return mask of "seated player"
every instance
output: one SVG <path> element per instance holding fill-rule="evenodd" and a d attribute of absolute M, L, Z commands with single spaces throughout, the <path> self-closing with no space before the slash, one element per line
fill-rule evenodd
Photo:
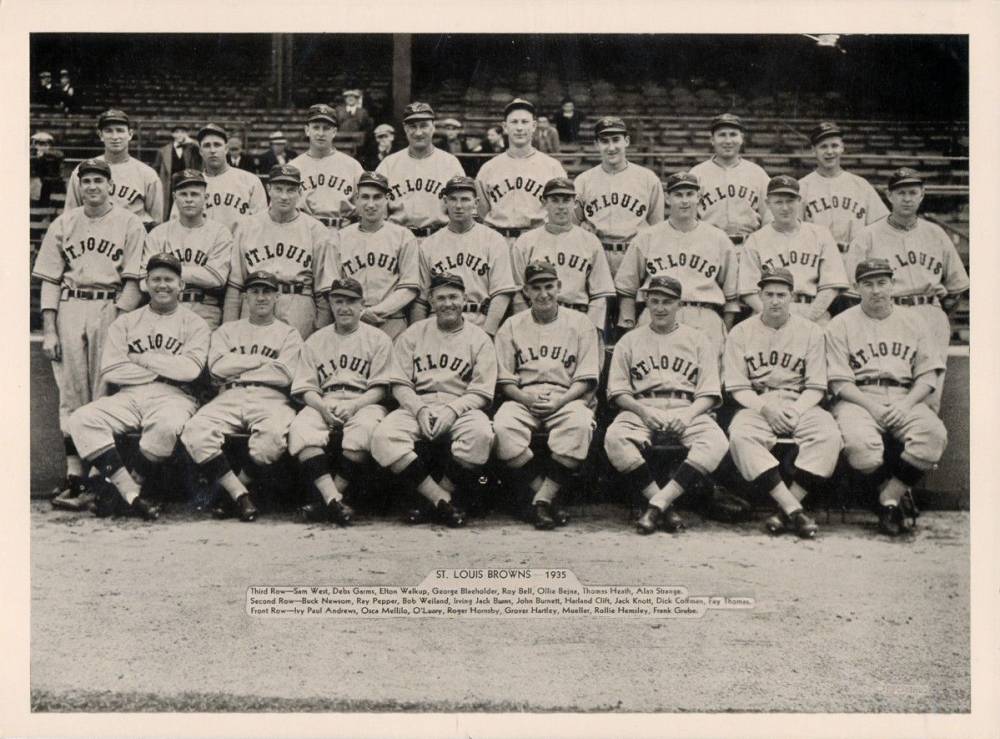
<path fill-rule="evenodd" d="M 302 341 L 298 331 L 275 317 L 279 282 L 273 274 L 257 271 L 247 276 L 245 283 L 249 317 L 224 324 L 212 334 L 207 367 L 213 380 L 222 385 L 219 395 L 201 409 L 185 426 L 181 439 L 206 480 L 220 485 L 235 504 L 242 521 L 251 522 L 257 518 L 258 512 L 247 486 L 285 453 L 287 445 L 287 431 L 296 413 L 289 401 L 288 393 Z M 247 456 L 240 465 L 239 476 L 234 472 L 223 450 L 226 434 L 249 431 Z M 213 511 L 218 518 L 228 516 L 232 506 L 221 504 Z"/>
<path fill-rule="evenodd" d="M 470 488 L 489 456 L 494 436 L 490 420 L 483 411 L 492 401 L 497 378 L 497 362 L 494 346 L 484 331 L 463 318 L 462 310 L 466 299 L 464 282 L 460 276 L 445 272 L 432 275 L 430 289 L 430 304 L 436 315 L 413 324 L 395 340 L 391 378 L 393 394 L 400 406 L 380 423 L 372 438 L 372 455 L 378 464 L 391 470 L 405 486 L 415 490 L 432 505 L 436 518 L 451 527 L 464 526 L 465 513 L 453 504 L 452 495 L 460 487 Z M 414 450 L 417 438 L 431 441 L 449 438 L 451 454 L 439 483 L 433 479 L 424 460 Z M 426 519 L 426 504 L 408 513 L 407 522 L 419 523 Z"/>
<path fill-rule="evenodd" d="M 196 401 L 188 384 L 198 378 L 206 364 L 210 333 L 206 322 L 178 303 L 183 286 L 181 263 L 171 254 L 155 254 L 147 263 L 147 284 L 150 296 L 149 305 L 118 317 L 109 327 L 101 363 L 101 380 L 119 386 L 118 391 L 79 408 L 69 419 L 69 431 L 82 457 L 108 479 L 128 506 L 128 511 L 147 520 L 155 520 L 159 515 L 158 508 L 140 495 L 142 482 L 154 475 L 159 465 L 171 456 L 182 428 L 196 410 Z M 139 452 L 132 461 L 132 471 L 127 470 L 115 446 L 115 435 L 140 430 Z M 97 499 L 97 515 L 108 515 L 118 507 L 114 498 L 103 494 Z"/>
<path fill-rule="evenodd" d="M 550 529 L 566 520 L 564 515 L 553 515 L 555 497 L 572 473 L 587 457 L 594 428 L 594 415 L 585 397 L 598 381 L 598 336 L 588 317 L 559 305 L 560 282 L 555 265 L 547 261 L 532 261 L 524 270 L 524 293 L 531 306 L 530 311 L 517 314 L 502 325 L 495 340 L 498 364 L 498 384 L 507 399 L 494 416 L 496 456 L 511 472 L 515 486 L 532 490 L 532 520 L 537 529 Z M 532 431 L 546 429 L 551 457 L 547 469 L 543 469 L 530 449 Z"/>
<path fill-rule="evenodd" d="M 392 344 L 385 332 L 360 321 L 364 308 L 362 286 L 357 280 L 347 278 L 334 281 L 330 294 L 334 323 L 316 332 L 307 339 L 302 349 L 292 390 L 306 405 L 297 415 L 289 430 L 289 452 L 297 458 L 306 478 L 310 480 L 322 498 L 324 505 L 308 504 L 300 511 L 306 520 L 326 519 L 345 526 L 352 523 L 353 511 L 344 501 L 344 494 L 351 485 L 359 481 L 363 465 L 369 460 L 373 432 L 388 410 L 381 404 L 389 384 Z M 342 429 L 342 456 L 335 476 L 331 475 L 326 449 L 332 429 Z"/>
<path fill-rule="evenodd" d="M 728 335 L 723 360 L 725 389 L 741 407 L 729 425 L 730 448 L 734 463 L 745 480 L 770 493 L 781 511 L 767 520 L 766 527 L 773 535 L 791 529 L 803 538 L 813 538 L 818 530 L 816 524 L 803 510 L 801 502 L 810 491 L 832 475 L 842 446 L 839 430 L 833 418 L 819 404 L 826 394 L 827 378 L 824 334 L 822 328 L 809 319 L 790 312 L 796 280 L 787 269 L 765 267 L 757 284 L 762 312 L 736 325 Z M 793 482 L 789 488 L 781 478 L 778 460 L 770 453 L 779 435 L 792 437 L 798 446 Z"/>
<path fill-rule="evenodd" d="M 683 531 L 684 523 L 671 504 L 703 476 L 715 471 L 728 450 L 727 438 L 708 412 L 720 403 L 719 354 L 703 332 L 677 322 L 677 314 L 681 305 L 682 287 L 678 280 L 668 275 L 655 275 L 647 282 L 646 291 L 650 323 L 630 331 L 616 344 L 611 362 L 607 393 L 608 401 L 621 410 L 605 433 L 605 450 L 613 468 L 624 474 L 629 488 L 639 490 L 648 499 L 648 507 L 636 524 L 639 534 L 651 534 L 661 526 L 671 532 Z M 658 487 L 640 450 L 650 443 L 653 433 L 665 433 L 677 438 L 689 452 L 666 486 Z"/>
<path fill-rule="evenodd" d="M 943 371 L 943 362 L 924 323 L 915 312 L 897 309 L 893 303 L 894 271 L 887 259 L 871 258 L 859 262 L 855 271 L 855 286 L 862 303 L 837 315 L 827 327 L 826 340 L 830 390 L 835 399 L 832 411 L 843 437 L 847 462 L 854 469 L 871 476 L 880 471 L 879 502 L 879 526 L 881 531 L 892 537 L 911 532 L 914 524 L 905 514 L 916 517 L 910 490 L 941 458 L 947 443 L 947 429 L 926 402 L 937 386 L 937 374 Z M 891 469 L 884 469 L 884 432 L 903 442 L 903 452 Z"/>

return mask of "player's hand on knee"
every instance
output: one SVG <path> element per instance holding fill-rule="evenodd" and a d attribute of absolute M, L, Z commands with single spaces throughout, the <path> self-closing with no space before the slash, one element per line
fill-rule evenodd
<path fill-rule="evenodd" d="M 51 333 L 46 333 L 43 337 L 42 347 L 43 355 L 48 359 L 52 361 L 61 361 L 62 357 L 61 346 L 59 335 L 53 332 Z"/>
<path fill-rule="evenodd" d="M 320 411 L 322 418 L 329 428 L 334 428 L 342 425 L 339 418 L 332 412 L 330 408 L 323 406 Z"/>
<path fill-rule="evenodd" d="M 354 403 L 350 401 L 339 400 L 330 405 L 330 412 L 335 416 L 339 423 L 343 424 L 352 417 L 356 412 L 356 407 Z"/>
<path fill-rule="evenodd" d="M 678 413 L 668 417 L 667 422 L 665 426 L 665 430 L 673 435 L 680 437 L 691 422 L 691 420 L 686 413 Z"/>
<path fill-rule="evenodd" d="M 882 424 L 889 428 L 894 428 L 902 423 L 908 415 L 913 407 L 903 400 L 901 400 L 888 406 L 880 420 Z"/>
<path fill-rule="evenodd" d="M 536 397 L 529 411 L 537 417 L 543 418 L 551 414 L 557 410 L 557 405 L 556 401 L 552 396 L 550 392 L 546 392 Z"/>
<path fill-rule="evenodd" d="M 784 420 L 782 416 L 782 407 L 775 403 L 768 403 L 761 407 L 760 413 L 775 432 L 781 434 L 786 433 Z"/>
<path fill-rule="evenodd" d="M 431 439 L 435 439 L 449 431 L 457 418 L 457 413 L 449 407 L 443 406 L 439 411 L 435 413 Z"/>
<path fill-rule="evenodd" d="M 417 411 L 416 418 L 417 422 L 424 437 L 430 440 L 434 438 L 433 430 L 436 423 L 436 417 L 428 406 L 424 406 Z"/>

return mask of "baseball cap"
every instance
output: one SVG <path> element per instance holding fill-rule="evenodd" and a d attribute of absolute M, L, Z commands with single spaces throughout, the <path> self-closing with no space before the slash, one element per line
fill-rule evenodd
<path fill-rule="evenodd" d="M 39 72 L 39 77 L 51 77 L 51 72 L 47 71 L 48 70 L 44 70 Z"/>
<path fill-rule="evenodd" d="M 904 167 L 896 170 L 890 175 L 888 183 L 888 189 L 891 190 L 902 186 L 916 184 L 923 185 L 924 181 L 920 174 L 913 169 Z"/>
<path fill-rule="evenodd" d="M 449 272 L 436 272 L 431 276 L 430 285 L 430 290 L 432 291 L 437 288 L 442 287 L 449 287 L 456 288 L 464 292 L 465 290 L 464 280 L 460 275 Z"/>
<path fill-rule="evenodd" d="M 330 295 L 340 295 L 359 299 L 363 298 L 363 289 L 361 284 L 356 280 L 349 277 L 334 280 L 331 287 Z"/>
<path fill-rule="evenodd" d="M 282 182 L 297 185 L 301 185 L 301 174 L 298 168 L 288 163 L 283 165 L 275 165 L 269 172 L 269 183 L 272 184 Z"/>
<path fill-rule="evenodd" d="M 525 285 L 531 283 L 538 281 L 545 281 L 558 279 L 557 271 L 554 265 L 547 261 L 543 260 L 533 260 L 525 267 L 524 278 Z"/>
<path fill-rule="evenodd" d="M 431 106 L 427 103 L 414 101 L 405 107 L 403 113 L 403 123 L 419 120 L 434 120 L 435 114 Z"/>
<path fill-rule="evenodd" d="M 335 126 L 339 125 L 336 113 L 331 106 L 324 104 L 315 104 L 308 109 L 307 118 L 307 123 L 320 120 L 328 122 Z"/>
<path fill-rule="evenodd" d="M 612 116 L 602 118 L 598 120 L 594 127 L 595 139 L 603 134 L 612 134 L 617 133 L 624 134 L 628 133 L 625 122 L 621 118 Z"/>
<path fill-rule="evenodd" d="M 817 124 L 810 134 L 810 141 L 814 146 L 824 139 L 834 137 L 840 137 L 843 135 L 842 131 L 836 123 L 823 121 Z"/>
<path fill-rule="evenodd" d="M 800 194 L 800 187 L 798 181 L 794 178 L 787 175 L 777 175 L 770 180 L 767 187 L 767 195 L 778 194 L 789 194 L 798 197 Z"/>
<path fill-rule="evenodd" d="M 385 192 L 389 192 L 389 183 L 387 178 L 380 173 L 369 171 L 364 171 L 359 177 L 357 184 L 358 190 L 363 186 L 370 186 L 375 187 Z"/>
<path fill-rule="evenodd" d="M 256 285 L 261 285 L 269 287 L 274 290 L 278 290 L 278 280 L 272 273 L 261 270 L 250 273 L 244 281 L 244 285 L 247 289 Z"/>
<path fill-rule="evenodd" d="M 66 69 L 61 69 L 60 71 L 60 75 L 63 76 L 69 76 L 69 71 Z"/>
<path fill-rule="evenodd" d="M 349 95 L 352 95 L 360 98 L 362 94 L 360 89 L 352 88 L 348 88 L 350 89 L 346 89 L 342 92 L 342 96 L 345 97 Z"/>
<path fill-rule="evenodd" d="M 881 275 L 893 276 L 894 272 L 888 260 L 880 258 L 868 258 L 859 263 L 856 267 L 855 274 L 855 282 L 859 282 L 863 279 L 874 276 Z"/>
<path fill-rule="evenodd" d="M 504 107 L 504 119 L 514 110 L 521 109 L 529 111 L 533 116 L 535 113 L 535 106 L 528 100 L 521 98 L 514 98 Z"/>
<path fill-rule="evenodd" d="M 168 252 L 161 252 L 151 256 L 147 262 L 146 271 L 147 274 L 156 268 L 164 268 L 172 271 L 180 277 L 182 274 L 182 265 L 178 258 Z"/>
<path fill-rule="evenodd" d="M 100 114 L 97 124 L 97 129 L 103 129 L 105 126 L 113 124 L 123 124 L 130 127 L 130 122 L 126 113 L 119 109 L 109 109 Z"/>
<path fill-rule="evenodd" d="M 270 134 L 268 138 L 270 143 L 287 143 L 287 139 L 281 131 L 275 131 Z"/>
<path fill-rule="evenodd" d="M 745 131 L 744 125 L 741 119 L 736 115 L 729 113 L 725 113 L 716 116 L 712 119 L 710 129 L 713 133 L 719 128 L 728 127 L 735 128 L 741 131 Z"/>
<path fill-rule="evenodd" d="M 442 195 L 447 195 L 457 191 L 465 190 L 469 190 L 475 193 L 476 189 L 475 179 L 467 176 L 461 175 L 450 178 L 447 182 L 442 191 Z"/>
<path fill-rule="evenodd" d="M 210 135 L 221 137 L 223 140 L 228 142 L 229 136 L 225 129 L 217 124 L 212 123 L 208 123 L 197 132 L 196 137 L 199 143 L 206 137 Z"/>
<path fill-rule="evenodd" d="M 576 192 L 573 184 L 568 178 L 556 177 L 548 181 L 544 186 L 542 196 L 544 198 L 554 194 L 566 194 L 575 196 Z"/>
<path fill-rule="evenodd" d="M 201 171 L 194 169 L 185 169 L 173 175 L 171 179 L 171 191 L 176 190 L 189 185 L 195 184 L 207 187 L 207 181 L 204 175 Z"/>
<path fill-rule="evenodd" d="M 790 289 L 794 289 L 794 279 L 789 270 L 779 267 L 773 267 L 769 265 L 764 265 L 761 269 L 761 276 L 757 283 L 758 287 L 763 287 L 765 283 L 776 282 L 786 284 Z"/>
<path fill-rule="evenodd" d="M 378 137 L 384 134 L 394 134 L 395 132 L 394 127 L 388 124 L 381 124 L 374 129 L 374 136 Z"/>
<path fill-rule="evenodd" d="M 671 296 L 671 297 L 680 298 L 682 294 L 682 287 L 680 282 L 674 277 L 667 275 L 655 275 L 650 280 L 649 284 L 646 289 L 646 293 L 657 292 Z"/>
<path fill-rule="evenodd" d="M 672 174 L 668 177 L 666 185 L 666 191 L 670 192 L 676 189 L 683 188 L 692 188 L 700 191 L 700 183 L 697 177 L 689 172 L 680 172 Z"/>
<path fill-rule="evenodd" d="M 100 174 L 111 180 L 111 172 L 110 165 L 102 159 L 91 158 L 83 161 L 78 167 L 77 176 L 81 177 L 87 172 Z"/>
<path fill-rule="evenodd" d="M 439 125 L 443 128 L 450 128 L 459 129 L 463 127 L 460 121 L 454 118 L 447 118 L 442 120 Z"/>
<path fill-rule="evenodd" d="M 31 138 L 32 141 L 39 142 L 47 142 L 51 143 L 54 142 L 54 137 L 50 133 L 43 131 L 39 131 L 34 134 Z"/>

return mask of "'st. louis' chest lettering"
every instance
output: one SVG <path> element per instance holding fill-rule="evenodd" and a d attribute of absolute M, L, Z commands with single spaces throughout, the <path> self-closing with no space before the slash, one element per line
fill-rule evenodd
<path fill-rule="evenodd" d="M 258 247 L 253 247 L 247 250 L 244 257 L 248 268 L 252 271 L 257 265 L 272 259 L 284 259 L 299 264 L 304 269 L 311 268 L 313 261 L 311 253 L 299 246 L 278 242 L 272 245 L 268 244 Z"/>

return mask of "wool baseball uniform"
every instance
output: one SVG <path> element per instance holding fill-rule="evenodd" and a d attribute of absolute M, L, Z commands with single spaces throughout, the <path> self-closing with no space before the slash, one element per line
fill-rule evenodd
<path fill-rule="evenodd" d="M 391 383 L 413 388 L 424 405 L 446 405 L 458 415 L 450 431 L 451 453 L 455 459 L 474 466 L 486 464 L 493 444 L 494 434 L 489 418 L 480 408 L 483 400 L 488 404 L 492 401 L 497 379 L 497 359 L 493 343 L 483 329 L 465 320 L 456 330 L 446 331 L 437 327 L 436 316 L 414 323 L 395 340 L 390 378 Z M 414 443 L 423 436 L 415 416 L 418 409 L 400 407 L 389 414 L 377 427 L 372 439 L 372 456 L 380 466 L 388 468 L 414 449 Z"/>
<path fill-rule="evenodd" d="M 186 384 L 200 375 L 206 363 L 210 337 L 207 323 L 184 306 L 178 305 L 172 313 L 159 314 L 147 306 L 122 315 L 109 328 L 101 363 L 102 381 L 119 386 L 118 392 L 100 398 L 76 410 L 69 419 L 68 426 L 76 447 L 83 458 L 90 460 L 114 447 L 114 435 L 141 430 L 139 449 L 151 459 L 164 460 L 172 454 L 181 430 L 196 410 L 196 402 Z"/>
<path fill-rule="evenodd" d="M 559 306 L 555 319 L 545 324 L 537 322 L 530 310 L 519 313 L 502 324 L 495 339 L 498 368 L 498 385 L 512 384 L 536 396 L 547 392 L 559 396 L 577 382 L 591 382 L 596 385 L 599 373 L 599 357 L 597 335 L 587 317 L 571 309 Z M 548 417 L 541 419 L 533 415 L 525 405 L 513 400 L 506 400 L 494 416 L 497 458 L 505 462 L 518 457 L 529 447 L 532 433 L 542 429 L 548 431 L 548 446 L 553 453 L 579 461 L 586 460 L 595 424 L 593 411 L 582 397 L 568 403 Z"/>
<path fill-rule="evenodd" d="M 429 156 L 418 158 L 411 155 L 409 148 L 391 154 L 380 162 L 375 172 L 385 176 L 389 182 L 390 219 L 404 227 L 422 232 L 431 228 L 438 228 L 447 224 L 448 220 L 441 206 L 441 192 L 446 182 L 453 177 L 465 175 L 461 162 L 452 154 L 432 145 Z"/>
<path fill-rule="evenodd" d="M 566 177 L 566 172 L 559 161 L 535 149 L 528 157 L 513 157 L 508 150 L 486 161 L 480 169 L 476 179 L 479 199 L 490 208 L 483 220 L 487 225 L 500 230 L 511 243 L 521 230 L 538 227 L 545 222 L 546 212 L 540 198 L 545 183 L 556 177 Z"/>
<path fill-rule="evenodd" d="M 888 216 L 889 210 L 873 186 L 863 178 L 855 174 L 844 171 L 831 178 L 814 171 L 800 179 L 802 206 L 802 221 L 827 226 L 841 253 L 845 252 L 850 243 L 859 236 L 864 227 Z"/>
<path fill-rule="evenodd" d="M 222 224 L 234 234 L 239 225 L 249 218 L 267 209 L 267 199 L 263 184 L 257 175 L 241 169 L 229 166 L 223 173 L 215 175 L 203 172 L 207 183 L 205 214 L 208 219 Z M 177 217 L 176 203 L 171 210 L 171 220 Z"/>
<path fill-rule="evenodd" d="M 231 232 L 221 223 L 207 219 L 199 226 L 191 228 L 182 225 L 179 220 L 173 219 L 154 228 L 146 237 L 139 277 L 144 280 L 146 276 L 146 265 L 153 254 L 162 253 L 172 253 L 182 264 L 182 277 L 186 286 L 180 300 L 193 312 L 203 318 L 212 330 L 219 327 L 222 315 L 221 304 L 222 293 L 227 283 L 231 264 L 233 241 Z"/>
<path fill-rule="evenodd" d="M 599 330 L 603 330 L 605 309 L 589 314 L 591 300 L 614 297 L 615 290 L 607 257 L 600 241 L 592 234 L 577 226 L 571 226 L 569 230 L 555 232 L 547 225 L 525 232 L 515 241 L 511 254 L 513 277 L 518 290 L 523 289 L 523 278 L 525 267 L 533 260 L 544 260 L 554 265 L 561 284 L 559 295 L 559 303 L 590 315 L 592 321 Z"/>
<path fill-rule="evenodd" d="M 117 163 L 108 163 L 111 170 L 112 200 L 123 208 L 137 215 L 142 222 L 161 223 L 164 219 L 164 202 L 163 185 L 156 171 L 148 165 L 130 156 L 126 161 Z M 83 205 L 79 174 L 79 164 L 74 169 L 67 182 L 64 210 L 68 211 Z M 106 157 L 102 154 L 95 158 L 106 162 Z"/>
<path fill-rule="evenodd" d="M 721 398 L 719 378 L 719 355 L 704 333 L 689 326 L 678 323 L 672 331 L 660 334 L 647 325 L 635 328 L 624 335 L 615 346 L 611 362 L 607 391 L 608 404 L 621 395 L 631 395 L 644 404 L 668 411 L 681 411 L 690 406 L 694 399 L 708 396 L 718 402 Z M 651 431 L 639 416 L 629 411 L 620 411 L 606 431 L 605 450 L 609 460 L 616 470 L 627 474 L 645 463 L 640 448 L 651 442 Z M 710 415 L 702 413 L 698 415 L 684 430 L 679 442 L 688 450 L 686 461 L 706 474 L 714 471 L 726 454 L 728 443 L 725 435 Z"/>
<path fill-rule="evenodd" d="M 827 389 L 826 347 L 823 328 L 805 318 L 792 314 L 781 328 L 768 327 L 760 316 L 753 316 L 733 327 L 727 337 L 723 361 L 725 389 L 730 393 L 750 389 L 767 402 L 772 400 L 794 402 L 804 390 L 811 389 L 825 393 Z M 776 434 L 760 411 L 742 407 L 735 415 L 729 426 L 730 447 L 734 463 L 745 480 L 753 481 L 779 464 L 769 451 L 777 442 Z M 826 479 L 833 473 L 842 445 L 839 429 L 829 413 L 816 405 L 802 413 L 792 435 L 799 451 L 795 463 L 796 468 Z"/>
<path fill-rule="evenodd" d="M 302 344 L 302 338 L 296 329 L 277 319 L 266 325 L 257 325 L 246 319 L 225 323 L 212 334 L 208 357 L 208 368 L 213 382 L 223 385 L 219 395 L 199 410 L 187 423 L 180 438 L 195 464 L 203 464 L 222 454 L 225 435 L 249 430 L 248 455 L 255 464 L 263 466 L 276 462 L 286 450 L 288 429 L 297 412 L 289 402 L 288 393 Z"/>
<path fill-rule="evenodd" d="M 356 183 L 363 170 L 359 162 L 354 158 L 334 149 L 329 155 L 321 158 L 315 157 L 306 152 L 293 159 L 290 164 L 300 170 L 302 179 L 302 190 L 298 207 L 302 211 L 318 219 L 327 227 L 338 228 L 346 224 L 346 216 L 354 210 L 351 199 L 356 190 Z"/>
<path fill-rule="evenodd" d="M 376 327 L 361 323 L 353 332 L 346 334 L 338 332 L 335 325 L 326 326 L 313 334 L 304 342 L 292 388 L 292 395 L 299 396 L 310 390 L 322 395 L 325 404 L 355 398 L 373 387 L 389 385 L 392 350 L 391 338 Z M 388 412 L 382 404 L 371 404 L 360 409 L 343 425 L 342 450 L 370 454 L 372 437 L 377 426 Z M 289 430 L 289 451 L 294 457 L 307 447 L 325 448 L 329 440 L 330 430 L 320 413 L 307 405 L 298 413 Z"/>
<path fill-rule="evenodd" d="M 866 394 L 884 403 L 892 403 L 904 397 L 915 382 L 921 380 L 936 385 L 935 375 L 944 371 L 944 362 L 932 346 L 925 325 L 916 314 L 895 308 L 883 319 L 869 317 L 859 304 L 832 318 L 826 329 L 828 377 L 830 383 L 853 382 Z M 917 404 L 899 426 L 888 430 L 863 407 L 838 398 L 831 409 L 843 436 L 846 459 L 852 468 L 870 474 L 883 463 L 883 433 L 889 432 L 904 444 L 904 455 L 909 463 L 921 470 L 928 470 L 939 461 L 947 444 L 947 430 L 925 401 Z"/>
<path fill-rule="evenodd" d="M 766 201 L 767 186 L 770 179 L 765 170 L 758 165 L 742 158 L 732 167 L 723 166 L 714 157 L 690 168 L 690 173 L 698 178 L 701 186 L 698 209 L 700 219 L 723 230 L 729 237 L 745 237 L 760 227 L 769 217 Z"/>
<path fill-rule="evenodd" d="M 90 218 L 82 206 L 65 211 L 53 221 L 46 233 L 35 261 L 32 276 L 43 281 L 41 310 L 55 310 L 62 355 L 61 360 L 51 362 L 59 394 L 59 411 L 60 427 L 65 435 L 70 414 L 103 394 L 99 368 L 108 328 L 117 316 L 115 301 L 126 279 L 138 280 L 146 232 L 138 216 L 114 203 L 102 217 Z"/>

